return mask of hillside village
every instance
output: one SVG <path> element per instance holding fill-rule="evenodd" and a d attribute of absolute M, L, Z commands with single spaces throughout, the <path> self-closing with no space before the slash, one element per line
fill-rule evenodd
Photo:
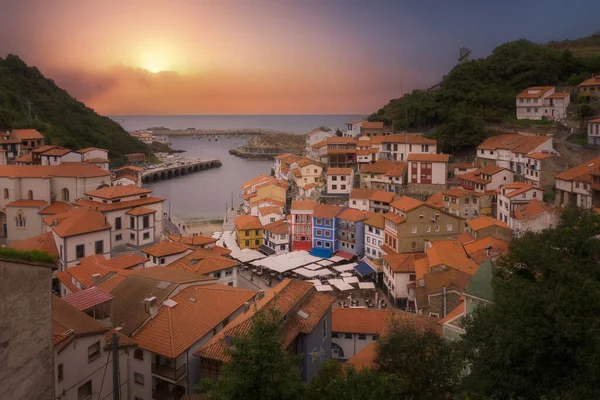
<path fill-rule="evenodd" d="M 43 135 L 34 129 L 16 129 L 0 134 L 0 233 L 8 248 L 20 252 L 43 251 L 55 260 L 50 266 L 26 262 L 27 286 L 40 300 L 30 312 L 49 311 L 38 321 L 23 321 L 23 329 L 33 330 L 34 351 L 49 351 L 54 361 L 55 397 L 76 400 L 98 392 L 102 398 L 114 391 L 112 372 L 107 368 L 112 340 L 118 337 L 119 381 L 123 398 L 148 399 L 191 398 L 200 379 L 216 379 L 229 359 L 232 336 L 248 330 L 257 311 L 275 306 L 281 314 L 286 350 L 301 356 L 299 366 L 302 380 L 308 383 L 326 361 L 332 359 L 358 367 L 373 365 L 374 345 L 386 330 L 387 321 L 397 317 L 427 327 L 448 340 L 460 340 L 465 331 L 462 320 L 480 305 L 493 302 L 492 276 L 496 261 L 507 253 L 512 241 L 528 232 L 539 232 L 556 224 L 563 208 L 574 207 L 600 212 L 600 155 L 576 166 L 556 149 L 553 136 L 521 133 L 502 134 L 486 138 L 476 146 L 476 154 L 469 161 L 441 153 L 436 140 L 415 132 L 399 132 L 383 121 L 350 120 L 342 136 L 322 128 L 307 133 L 304 155 L 282 154 L 274 158 L 271 176 L 262 175 L 242 184 L 243 200 L 230 226 L 210 236 L 175 234 L 166 228 L 172 224 L 164 201 L 142 186 L 141 167 L 130 165 L 110 171 L 108 150 L 96 148 L 74 150 L 45 144 Z M 514 94 L 516 119 L 563 121 L 572 95 L 548 86 L 535 86 Z M 22 262 L 2 258 L 7 287 L 20 287 Z M 600 97 L 600 75 L 579 83 L 579 94 L 591 102 Z M 588 147 L 600 146 L 600 119 L 590 117 L 586 122 Z M 48 296 L 48 281 L 52 281 L 52 297 Z M 52 344 L 45 330 L 53 331 Z"/>

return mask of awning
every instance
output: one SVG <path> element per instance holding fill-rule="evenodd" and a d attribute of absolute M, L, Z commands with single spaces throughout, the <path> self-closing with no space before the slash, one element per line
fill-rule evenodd
<path fill-rule="evenodd" d="M 375 272 L 373 268 L 366 263 L 367 262 L 362 261 L 354 268 L 360 276 L 365 276 Z"/>
<path fill-rule="evenodd" d="M 349 260 L 356 256 L 355 255 L 351 253 L 342 251 L 338 251 L 336 254 L 336 256 L 340 257 L 346 260 Z"/>
<path fill-rule="evenodd" d="M 260 245 L 258 249 L 263 253 L 267 255 L 267 256 L 272 255 L 276 253 L 276 251 L 265 245 Z"/>
<path fill-rule="evenodd" d="M 375 289 L 375 286 L 373 282 L 359 282 L 359 288 L 362 289 Z"/>
<path fill-rule="evenodd" d="M 322 248 L 314 248 L 310 251 L 310 255 L 321 258 L 327 258 L 331 257 L 332 253 L 332 251 L 328 249 Z"/>

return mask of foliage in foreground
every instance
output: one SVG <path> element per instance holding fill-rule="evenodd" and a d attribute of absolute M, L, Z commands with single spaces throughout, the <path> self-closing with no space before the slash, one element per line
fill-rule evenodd
<path fill-rule="evenodd" d="M 231 360 L 223 365 L 220 376 L 217 381 L 203 380 L 198 387 L 205 399 L 255 399 L 274 400 L 278 399 L 287 400 L 300 399 L 304 388 L 298 368 L 297 357 L 285 351 L 282 346 L 281 327 L 281 319 L 278 311 L 272 308 L 258 310 L 253 318 L 253 324 L 248 334 L 234 337 L 232 342 L 235 350 L 231 351 Z"/>
<path fill-rule="evenodd" d="M 571 209 L 564 212 L 558 226 L 538 234 L 528 233 L 512 243 L 508 256 L 499 264 L 501 276 L 494 284 L 495 304 L 478 308 L 465 325 L 467 332 L 461 344 L 461 352 L 470 371 L 463 383 L 465 389 L 475 398 L 510 399 L 582 399 L 600 398 L 600 267 L 597 260 L 600 250 L 600 216 L 594 213 Z"/>
<path fill-rule="evenodd" d="M 27 251 L 18 250 L 13 248 L 0 248 L 0 257 L 9 258 L 9 259 L 26 261 L 47 263 L 52 264 L 56 261 L 54 257 L 47 253 L 42 251 L 37 250 Z"/>

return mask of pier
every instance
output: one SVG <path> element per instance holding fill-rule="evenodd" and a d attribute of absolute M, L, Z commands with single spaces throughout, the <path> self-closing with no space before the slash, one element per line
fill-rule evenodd
<path fill-rule="evenodd" d="M 254 128 L 248 128 L 244 129 L 195 129 L 173 130 L 152 130 L 154 135 L 179 136 L 203 136 L 226 135 L 258 135 L 281 134 L 293 134 L 295 133 L 275 130 Z"/>
<path fill-rule="evenodd" d="M 156 168 L 142 171 L 142 180 L 144 183 L 148 183 L 172 178 L 202 171 L 208 169 L 220 167 L 222 164 L 220 160 L 216 158 L 209 159 L 200 159 L 192 161 L 179 161 L 169 164 L 164 164 Z"/>

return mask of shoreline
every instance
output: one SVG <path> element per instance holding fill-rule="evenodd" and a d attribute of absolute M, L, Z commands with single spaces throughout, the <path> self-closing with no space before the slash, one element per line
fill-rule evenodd
<path fill-rule="evenodd" d="M 222 135 L 256 135 L 283 134 L 290 134 L 297 135 L 297 133 L 277 130 L 254 128 L 244 128 L 242 129 L 177 129 L 173 130 L 169 129 L 160 129 L 152 130 L 153 134 L 171 136 L 199 136 Z"/>

